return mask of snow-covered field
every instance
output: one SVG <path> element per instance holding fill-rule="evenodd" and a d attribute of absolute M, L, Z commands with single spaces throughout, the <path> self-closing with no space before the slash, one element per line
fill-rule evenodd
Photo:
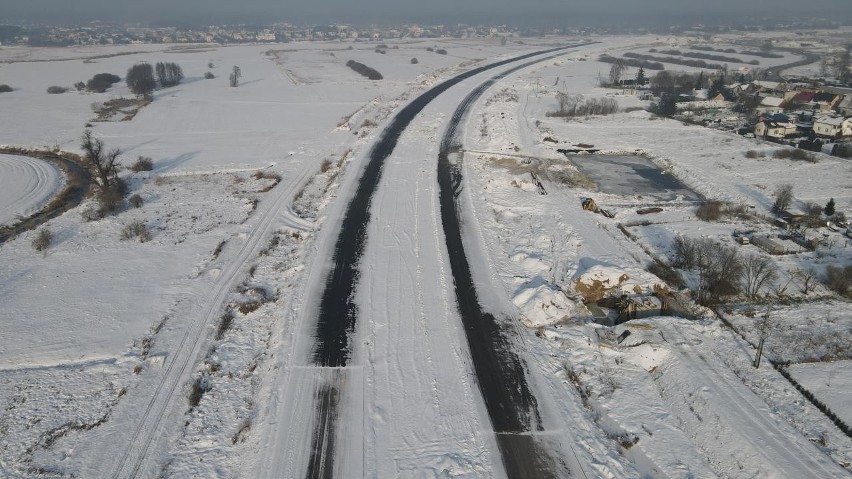
<path fill-rule="evenodd" d="M 790 368 L 791 375 L 806 388 L 812 392 L 841 418 L 847 424 L 852 423 L 852 407 L 849 403 L 848 392 L 852 384 L 852 373 L 849 368 L 850 360 L 819 363 L 808 363 L 796 364 Z"/>
<path fill-rule="evenodd" d="M 0 246 L 0 459 L 0 477 L 218 477 L 303 476 L 309 452 L 315 387 L 332 378 L 344 385 L 336 457 L 340 477 L 501 477 L 505 475 L 454 303 L 437 202 L 436 163 L 440 138 L 458 101 L 496 71 L 467 80 L 435 99 L 402 135 L 375 196 L 357 295 L 361 319 L 353 336 L 353 365 L 336 372 L 309 367 L 316 308 L 347 199 L 353 195 L 367 152 L 395 110 L 439 80 L 491 61 L 567 43 L 564 37 L 501 43 L 496 39 L 400 41 L 380 55 L 370 43 L 321 43 L 260 46 L 169 48 L 161 46 L 0 50 L 2 79 L 16 89 L 0 97 L 0 104 L 18 114 L 0 116 L 0 144 L 76 150 L 86 124 L 129 164 L 139 155 L 153 157 L 154 171 L 121 174 L 144 204 L 94 222 L 81 219 L 93 199 L 47 223 L 55 238 L 45 256 L 31 250 L 32 231 Z M 693 217 L 693 198 L 601 192 L 557 149 L 586 143 L 613 155 L 643 153 L 649 162 L 703 197 L 753 205 L 758 215 L 768 213 L 773 186 L 791 182 L 798 202 L 835 200 L 840 211 L 852 209 L 852 164 L 821 155 L 817 164 L 743 156 L 750 148 L 768 152 L 779 147 L 651 116 L 643 111 L 567 121 L 549 116 L 558 90 L 617 99 L 621 108 L 643 106 L 637 98 L 597 87 L 599 73 L 608 71 L 597 55 L 660 47 L 667 40 L 649 36 L 605 38 L 509 76 L 492 87 L 473 108 L 464 135 L 466 242 L 486 302 L 516 313 L 515 337 L 543 418 L 542 441 L 589 477 L 846 477 L 852 457 L 852 443 L 767 364 L 752 369 L 753 347 L 703 310 L 700 321 L 653 317 L 612 328 L 593 324 L 576 281 L 585 275 L 628 291 L 650 291 L 663 282 L 644 270 L 653 257 L 664 257 L 675 233 L 728 239 L 740 223 L 704 223 Z M 121 82 L 105 93 L 45 94 L 49 85 L 68 85 L 102 72 L 120 74 L 139 60 L 179 62 L 188 77 L 180 86 L 162 90 L 131 121 L 95 122 L 91 104 L 131 94 Z M 848 337 L 852 309 L 823 288 L 802 295 L 793 281 L 789 295 L 806 302 L 773 310 L 784 330 L 771 337 L 767 352 L 784 358 L 783 338 L 801 338 L 812 324 L 828 336 Z M 790 372 L 841 415 L 850 386 L 839 363 L 792 366 Z M 849 246 L 835 242 L 832 247 L 776 260 L 784 271 L 850 262 Z M 0 208 L 25 195 L 12 192 L 4 167 L 14 158 L 0 157 Z M 372 83 L 345 67 L 350 58 L 379 70 L 386 80 Z M 797 359 L 823 358 L 830 347 L 817 339 L 801 346 Z M 752 313 L 736 308 L 726 313 L 750 340 Z M 147 227 L 151 240 L 122 239 L 125 226 L 138 221 Z M 579 209 L 586 195 L 616 215 L 612 219 Z M 43 184 L 61 184 L 61 174 L 47 167 L 44 173 L 31 173 Z M 233 65 L 242 69 L 241 86 L 230 89 L 226 81 Z M 662 205 L 664 212 L 647 217 L 635 209 Z M 633 334 L 620 345 L 614 338 L 627 329 Z M 447 49 L 447 56 L 427 51 L 427 46 Z"/>
<path fill-rule="evenodd" d="M 24 218 L 40 210 L 63 185 L 63 175 L 59 168 L 52 164 L 38 159 L 7 155 L 0 155 L 0 225 L 13 223 L 17 218 Z"/>

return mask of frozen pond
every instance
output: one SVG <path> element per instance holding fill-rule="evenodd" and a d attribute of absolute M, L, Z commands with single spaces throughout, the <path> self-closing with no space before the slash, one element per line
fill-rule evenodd
<path fill-rule="evenodd" d="M 580 171 L 594 181 L 599 191 L 603 193 L 629 196 L 634 195 L 650 196 L 664 201 L 679 200 L 698 200 L 697 195 L 671 175 L 667 174 L 644 157 L 637 156 L 576 155 L 568 157 Z"/>
<path fill-rule="evenodd" d="M 59 168 L 50 163 L 39 159 L 26 157 L 0 154 L 0 226 L 15 223 L 18 217 L 27 217 L 39 211 L 62 187 L 64 177 Z"/>

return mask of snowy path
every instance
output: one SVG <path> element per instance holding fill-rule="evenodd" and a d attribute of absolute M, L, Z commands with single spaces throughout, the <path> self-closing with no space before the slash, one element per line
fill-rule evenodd
<path fill-rule="evenodd" d="M 455 303 L 449 292 L 453 280 L 448 266 L 443 243 L 437 233 L 441 227 L 438 209 L 435 161 L 437 129 L 441 106 L 426 110 L 402 139 L 401 144 L 386 166 L 384 184 L 376 195 L 365 264 L 371 265 L 363 273 L 360 303 L 365 305 L 364 316 L 370 320 L 362 336 L 366 345 L 363 360 L 370 382 L 367 386 L 368 420 L 366 435 L 369 439 L 365 477 L 437 477 L 453 471 L 467 477 L 481 477 L 492 472 L 501 459 L 493 455 L 488 422 L 477 388 Z"/>
<path fill-rule="evenodd" d="M 724 366 L 716 355 L 715 340 L 691 330 L 683 331 L 674 323 L 660 322 L 660 329 L 665 338 L 676 346 L 677 354 L 661 366 L 657 376 L 662 397 L 687 431 L 691 431 L 692 438 L 704 452 L 717 473 L 732 476 L 801 478 L 806 477 L 849 477 L 847 473 L 775 413 L 728 369 Z M 733 334 L 726 331 L 721 334 Z"/>
<path fill-rule="evenodd" d="M 0 225 L 11 224 L 19 217 L 26 217 L 38 211 L 62 188 L 63 175 L 57 167 L 45 161 L 33 158 L 0 154 Z"/>
<path fill-rule="evenodd" d="M 185 410 L 186 392 L 185 387 L 190 381 L 196 363 L 209 348 L 215 333 L 215 325 L 226 297 L 235 284 L 245 272 L 249 263 L 264 245 L 272 231 L 282 223 L 298 224 L 297 220 L 288 221 L 280 216 L 291 202 L 293 197 L 314 171 L 311 165 L 302 165 L 300 170 L 284 180 L 264 201 L 260 202 L 256 213 L 246 224 L 246 230 L 240 235 L 244 238 L 236 251 L 226 251 L 222 259 L 221 269 L 211 284 L 207 284 L 191 296 L 191 308 L 186 328 L 168 357 L 164 370 L 147 381 L 153 393 L 149 396 L 136 399 L 134 404 L 121 404 L 120 407 L 130 409 L 139 407 L 140 414 L 127 413 L 138 417 L 131 436 L 121 456 L 110 461 L 102 457 L 92 457 L 88 464 L 91 471 L 103 471 L 110 463 L 111 477 L 150 477 L 160 465 L 160 460 L 167 447 L 168 438 L 175 437 Z"/>

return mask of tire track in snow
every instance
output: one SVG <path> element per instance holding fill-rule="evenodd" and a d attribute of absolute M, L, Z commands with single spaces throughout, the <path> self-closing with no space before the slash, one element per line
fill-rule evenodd
<path fill-rule="evenodd" d="M 57 168 L 42 160 L 20 156 L 0 155 L 0 226 L 20 216 L 24 216 L 38 209 L 44 204 L 57 192 L 60 185 L 62 176 Z"/>
<path fill-rule="evenodd" d="M 471 353 L 474 368 L 508 476 L 512 478 L 538 477 L 543 478 L 558 477 L 571 471 L 559 471 L 558 462 L 542 446 L 532 433 L 543 429 L 536 400 L 526 381 L 526 365 L 512 348 L 505 329 L 512 326 L 506 318 L 498 319 L 483 309 L 479 302 L 476 288 L 462 238 L 461 204 L 457 201 L 463 187 L 460 126 L 474 103 L 496 82 L 517 71 L 539 62 L 554 58 L 556 54 L 516 66 L 489 79 L 467 95 L 454 112 L 450 123 L 442 139 L 438 160 L 438 178 L 442 220 L 455 286 L 456 298 Z"/>
<path fill-rule="evenodd" d="M 215 328 L 209 327 L 217 318 L 221 308 L 236 281 L 240 278 L 248 262 L 257 256 L 265 240 L 271 232 L 280 212 L 292 199 L 299 187 L 307 182 L 313 171 L 307 164 L 284 184 L 280 184 L 271 191 L 278 194 L 269 201 L 259 203 L 256 223 L 248 234 L 239 250 L 223 268 L 212 289 L 202 298 L 193 301 L 193 312 L 179 343 L 171 352 L 167 367 L 158 381 L 153 393 L 144 410 L 123 453 L 109 477 L 119 478 L 140 476 L 147 477 L 151 475 L 149 464 L 155 454 L 155 444 L 164 439 L 164 430 L 171 425 L 162 422 L 167 417 L 174 419 L 175 415 L 185 412 L 178 404 L 185 399 L 185 385 L 188 384 L 194 370 L 194 366 L 208 348 L 215 335 Z"/>
<path fill-rule="evenodd" d="M 382 175 L 384 162 L 394 150 L 402 133 L 427 104 L 451 87 L 466 79 L 491 69 L 531 58 L 554 53 L 582 45 L 580 44 L 529 53 L 473 69 L 438 84 L 416 98 L 397 113 L 368 153 L 368 160 L 360 179 L 354 196 L 346 208 L 341 225 L 340 233 L 335 243 L 332 263 L 321 298 L 316 330 L 316 343 L 312 353 L 312 365 L 319 368 L 347 368 L 351 355 L 350 337 L 356 329 L 358 314 L 355 293 L 359 277 L 360 259 L 364 252 L 370 218 L 370 206 Z M 315 430 L 311 447 L 313 455 L 325 446 L 317 439 L 325 437 L 324 433 L 318 433 L 315 428 L 323 428 L 332 421 L 326 415 L 338 415 L 334 408 L 329 408 L 313 422 Z M 328 463 L 323 466 L 322 471 L 334 471 L 333 455 L 321 455 Z M 500 427 L 501 432 L 523 429 L 517 424 L 512 427 Z M 454 117 L 455 127 L 465 111 L 460 108 Z M 503 76 L 536 62 L 530 62 L 503 73 Z M 307 477 L 318 477 L 309 474 L 319 469 L 309 467 Z M 506 438 L 505 443 L 524 442 Z M 502 76 L 498 75 L 491 83 Z M 500 388 L 505 392 L 509 388 Z"/>

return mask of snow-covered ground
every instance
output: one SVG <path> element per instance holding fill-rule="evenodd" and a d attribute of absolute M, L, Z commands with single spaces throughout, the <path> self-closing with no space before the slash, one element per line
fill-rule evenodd
<path fill-rule="evenodd" d="M 843 420 L 847 424 L 852 423 L 852 407 L 850 403 L 848 393 L 852 385 L 852 373 L 849 368 L 850 361 L 838 361 L 818 363 L 807 363 L 797 364 L 790 367 L 790 373 L 800 384 L 813 393 Z"/>
<path fill-rule="evenodd" d="M 36 212 L 43 207 L 62 186 L 64 176 L 57 166 L 45 161 L 26 157 L 6 155 L 0 155 L 0 225 L 13 223 L 17 218 L 24 218 Z"/>
<path fill-rule="evenodd" d="M 436 167 L 438 142 L 458 101 L 492 74 L 476 76 L 438 97 L 404 132 L 375 195 L 357 297 L 361 319 L 353 336 L 353 364 L 341 371 L 319 370 L 308 365 L 317 302 L 347 199 L 352 196 L 369 148 L 397 108 L 439 80 L 493 60 L 567 43 L 567 38 L 500 42 L 496 39 L 400 41 L 380 55 L 370 43 L 308 43 L 267 46 L 129 47 L 0 50 L 4 82 L 17 89 L 0 99 L 16 115 L 0 117 L 0 144 L 75 150 L 87 122 L 108 147 L 122 148 L 125 165 L 140 155 L 153 157 L 154 171 L 122 174 L 144 204 L 94 222 L 80 217 L 94 199 L 47 223 L 55 238 L 45 257 L 32 251 L 29 232 L 0 247 L 0 477 L 91 477 L 120 476 L 211 477 L 302 476 L 309 446 L 316 386 L 330 380 L 346 385 L 340 404 L 338 464 L 345 477 L 503 477 L 503 468 L 455 308 L 437 201 Z M 767 364 L 751 369 L 752 347 L 704 311 L 699 321 L 654 317 L 611 328 L 591 323 L 577 280 L 606 289 L 648 292 L 663 283 L 644 269 L 677 233 L 726 239 L 743 223 L 703 223 L 693 217 L 693 198 L 602 192 L 557 149 L 585 143 L 612 154 L 644 154 L 648 161 L 704 197 L 754 205 L 758 216 L 768 214 L 773 186 L 791 182 L 797 202 L 836 200 L 839 211 L 852 208 L 850 163 L 820 155 L 818 164 L 744 156 L 748 149 L 770 152 L 779 147 L 651 116 L 643 111 L 567 121 L 545 115 L 556 107 L 555 91 L 613 97 L 623 109 L 644 105 L 634 97 L 598 87 L 599 55 L 659 47 L 665 39 L 643 36 L 608 38 L 511 75 L 494 85 L 473 108 L 464 135 L 466 240 L 486 302 L 516 313 L 516 342 L 542 413 L 542 440 L 590 477 L 845 477 L 852 458 L 852 443 Z M 175 61 L 188 76 L 180 86 L 163 90 L 129 122 L 94 122 L 91 104 L 130 94 L 122 82 L 103 94 L 46 94 L 47 86 L 72 84 L 102 72 L 120 74 L 137 61 Z M 811 324 L 841 338 L 850 331 L 850 306 L 823 289 L 795 294 L 804 303 L 774 310 L 785 330 L 771 337 L 767 353 L 782 356 L 786 330 L 804 336 Z M 849 389 L 838 362 L 807 386 L 840 414 Z M 782 269 L 850 262 L 847 245 L 777 259 Z M 344 66 L 350 58 L 379 70 L 386 80 L 370 82 Z M 152 240 L 121 239 L 124 228 L 135 220 L 145 224 Z M 732 307 L 730 319 L 750 339 L 752 312 Z M 579 208 L 587 195 L 616 215 L 611 219 Z M 831 349 L 817 338 L 797 358 L 822 357 Z M 233 65 L 242 69 L 241 86 L 230 89 L 226 81 Z M 659 205 L 665 211 L 648 217 L 634 210 Z M 627 329 L 633 334 L 621 345 L 614 338 Z M 428 51 L 427 47 L 447 49 L 447 56 Z"/>

